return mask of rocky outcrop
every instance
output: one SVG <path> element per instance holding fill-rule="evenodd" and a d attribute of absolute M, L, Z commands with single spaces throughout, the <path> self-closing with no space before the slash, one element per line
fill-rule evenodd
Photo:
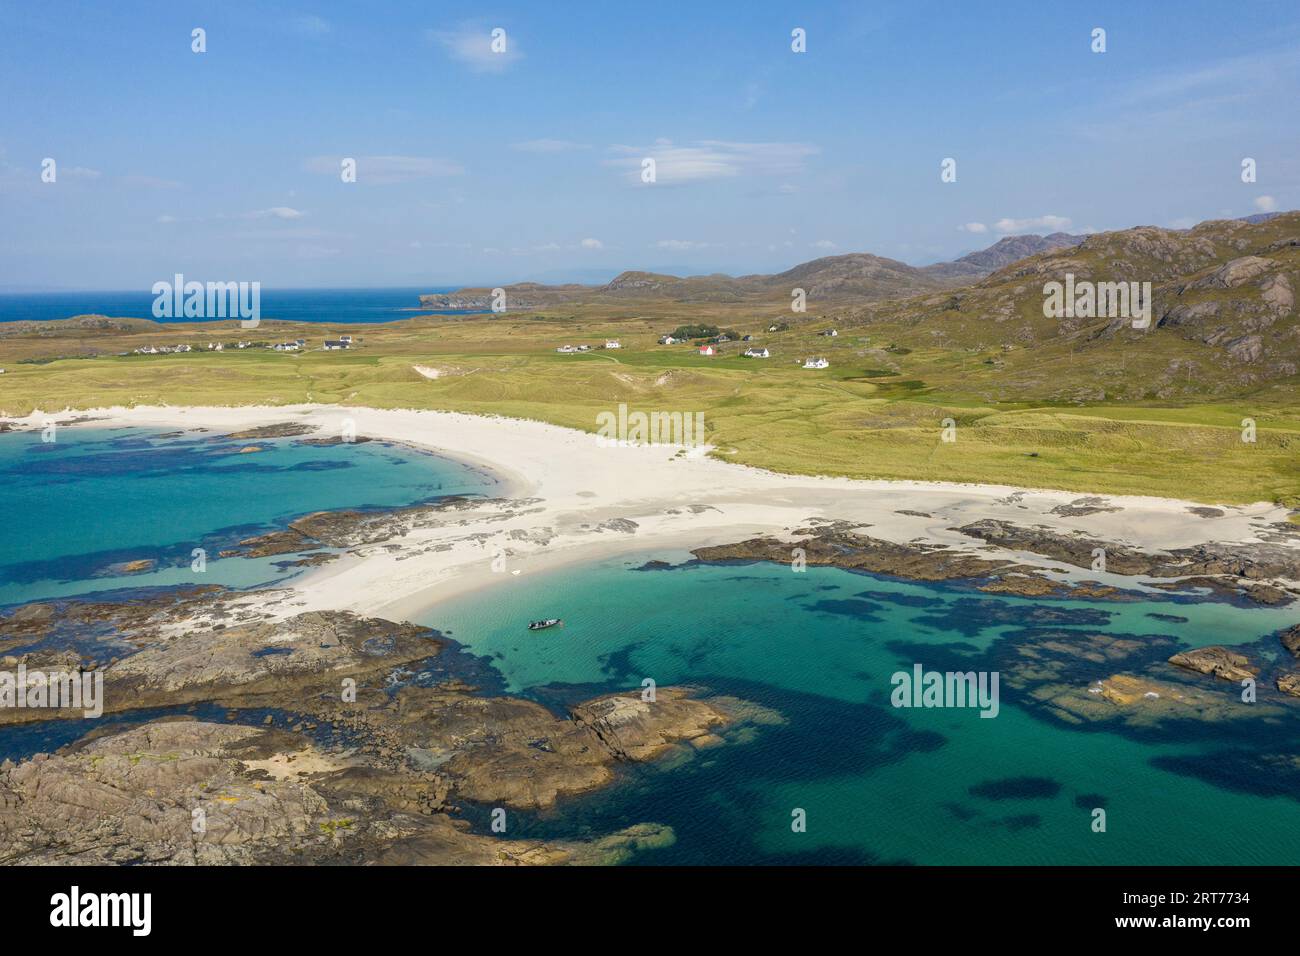
<path fill-rule="evenodd" d="M 210 440 L 219 441 L 251 440 L 301 436 L 313 433 L 317 430 L 316 426 L 308 424 L 295 422 L 284 422 L 254 427 L 215 437 Z"/>
<path fill-rule="evenodd" d="M 966 581 L 981 592 L 1033 597 L 1087 597 L 1115 600 L 1136 600 L 1140 595 L 1090 581 L 1071 585 L 1044 576 L 1041 569 L 1006 559 L 989 558 L 936 545 L 895 543 L 866 536 L 846 522 L 832 521 L 817 527 L 797 529 L 794 541 L 768 537 L 750 539 L 732 544 L 694 549 L 691 553 L 700 561 L 766 561 L 789 564 L 800 559 L 809 565 L 830 566 L 923 581 Z"/>
<path fill-rule="evenodd" d="M 1279 633 L 1279 638 L 1283 646 L 1295 657 L 1300 659 L 1300 624 L 1296 624 Z"/>
<path fill-rule="evenodd" d="M 1014 565 L 1011 561 L 982 558 L 972 554 L 945 549 L 939 546 L 898 544 L 870 537 L 837 524 L 813 529 L 801 529 L 799 540 L 787 541 L 769 537 L 749 539 L 735 544 L 697 548 L 690 552 L 699 560 L 709 562 L 732 561 L 769 561 L 786 564 L 801 558 L 809 565 L 831 566 L 929 581 L 982 578 Z"/>
<path fill-rule="evenodd" d="M 598 698 L 574 708 L 571 715 L 575 723 L 593 733 L 612 754 L 620 760 L 639 761 L 652 759 L 681 741 L 694 743 L 706 739 L 718 740 L 712 728 L 730 723 L 724 711 L 689 698 L 684 690 L 667 688 L 649 702 L 639 694 L 613 694 Z"/>
<path fill-rule="evenodd" d="M 1260 669 L 1251 663 L 1246 656 L 1221 646 L 1211 646 L 1178 653 L 1169 658 L 1169 663 L 1201 674 L 1210 675 L 1229 681 L 1238 682 L 1258 676 Z"/>
<path fill-rule="evenodd" d="M 142 706 L 141 699 L 174 703 L 192 699 L 212 699 L 233 690 L 262 692 L 324 674 L 336 681 L 436 655 L 443 647 L 434 630 L 410 624 L 400 624 L 341 611 L 301 613 L 282 621 L 231 627 L 216 631 L 195 630 L 184 632 L 124 659 L 106 670 L 106 695 L 112 710 Z"/>
<path fill-rule="evenodd" d="M 401 795 L 429 782 L 414 774 L 374 775 L 357 758 L 320 752 L 302 735 L 241 725 L 174 718 L 126 729 L 108 728 L 54 754 L 0 765 L 0 861 L 9 864 L 233 864 L 338 863 L 518 865 L 593 864 L 620 862 L 635 851 L 672 843 L 672 829 L 645 822 L 590 841 L 512 840 L 508 818 L 504 835 L 478 833 L 438 805 L 410 806 Z"/>
<path fill-rule="evenodd" d="M 1030 552 L 1084 568 L 1091 568 L 1098 548 L 1105 552 L 1106 570 L 1124 575 L 1211 580 L 1262 603 L 1284 603 L 1292 598 L 1266 582 L 1274 580 L 1300 581 L 1300 548 L 1282 542 L 1210 542 L 1193 547 L 1162 552 L 1145 552 L 1122 544 L 1095 539 L 1082 534 L 1069 534 L 1042 527 L 1023 527 L 1002 520 L 986 519 L 953 530 L 1009 550 Z"/>
<path fill-rule="evenodd" d="M 401 537 L 413 530 L 437 527 L 455 522 L 459 513 L 470 509 L 488 509 L 509 516 L 512 508 L 528 506 L 528 500 L 510 501 L 473 499 L 461 496 L 449 496 L 432 504 L 370 511 L 348 510 L 316 512 L 291 521 L 286 528 L 240 540 L 236 546 L 219 552 L 221 557 L 260 557 L 299 552 L 322 547 L 348 548 L 377 543 Z"/>
<path fill-rule="evenodd" d="M 591 841 L 544 843 L 483 834 L 450 816 L 467 802 L 499 808 L 539 809 L 617 781 L 624 766 L 748 738 L 740 728 L 780 722 L 779 715 L 733 698 L 707 696 L 698 689 L 660 687 L 650 700 L 637 691 L 583 701 L 561 716 L 533 701 L 486 694 L 452 677 L 426 685 L 446 644 L 432 629 L 337 611 L 284 614 L 293 592 L 228 592 L 205 589 L 114 604 L 50 603 L 12 610 L 2 623 L 25 634 L 56 635 L 71 625 L 116 626 L 124 651 L 101 666 L 68 649 L 4 658 L 8 669 L 102 669 L 104 711 L 123 713 L 204 702 L 226 709 L 226 723 L 169 717 L 129 729 L 108 725 L 56 753 L 0 766 L 0 861 L 133 863 L 420 862 L 564 863 L 616 861 L 641 848 L 672 842 L 671 830 L 644 823 Z M 0 721 L 43 720 L 82 714 L 33 707 L 0 709 Z M 203 832 L 190 830 L 196 810 L 206 819 Z"/>

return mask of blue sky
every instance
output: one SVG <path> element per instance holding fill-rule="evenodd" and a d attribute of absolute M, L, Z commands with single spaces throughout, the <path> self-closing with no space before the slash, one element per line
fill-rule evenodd
<path fill-rule="evenodd" d="M 1199 220 L 1300 206 L 1300 6 L 1287 2 L 798 3 L 358 3 L 4 2 L 0 17 L 0 288 L 134 289 L 181 272 L 199 281 L 257 280 L 265 286 L 434 285 L 604 279 L 626 268 L 695 272 L 773 272 L 822 255 L 864 250 L 918 264 L 955 257 L 1011 233 L 1190 225 Z M 357 159 L 357 183 L 340 181 L 342 157 Z M 639 182 L 643 157 L 656 158 L 658 181 Z M 939 181 L 943 158 L 957 159 L 957 182 Z M 1242 158 L 1257 160 L 1258 182 L 1241 182 Z M 807 53 L 790 51 L 793 28 L 807 30 Z M 1106 53 L 1090 51 L 1092 28 L 1106 29 Z M 505 29 L 506 53 L 491 53 L 490 32 Z M 194 27 L 206 30 L 207 52 L 190 50 Z M 57 182 L 40 181 L 45 157 L 57 162 Z"/>

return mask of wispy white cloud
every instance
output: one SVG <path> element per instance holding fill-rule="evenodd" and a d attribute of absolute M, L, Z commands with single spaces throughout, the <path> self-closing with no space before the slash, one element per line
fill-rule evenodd
<path fill-rule="evenodd" d="M 969 222 L 958 226 L 958 230 L 974 234 L 984 234 L 988 232 L 988 226 L 980 222 Z"/>
<path fill-rule="evenodd" d="M 510 31 L 503 27 L 486 26 L 479 23 L 464 23 L 453 30 L 425 30 L 425 40 L 441 47 L 451 58 L 465 65 L 472 71 L 482 73 L 501 73 L 523 57 L 516 38 Z M 494 30 L 504 31 L 494 37 Z"/>
<path fill-rule="evenodd" d="M 1254 199 L 1254 206 L 1261 212 L 1271 212 L 1275 210 L 1277 206 L 1275 198 L 1270 195 L 1262 195 Z"/>
<path fill-rule="evenodd" d="M 294 220 L 302 218 L 305 214 L 291 207 L 283 206 L 277 206 L 243 213 L 239 218 L 250 219 L 265 219 Z"/>
<path fill-rule="evenodd" d="M 832 250 L 838 248 L 837 244 L 831 240 L 823 239 L 811 243 L 812 247 L 821 250 Z"/>
<path fill-rule="evenodd" d="M 606 161 L 607 165 L 624 170 L 628 180 L 641 183 L 642 161 L 648 157 L 655 161 L 656 184 L 680 184 L 748 175 L 767 176 L 788 176 L 802 171 L 806 160 L 819 152 L 819 148 L 810 144 L 794 142 L 744 142 L 705 140 L 689 145 L 677 145 L 667 139 L 661 139 L 648 146 L 617 145 L 610 148 L 620 157 Z"/>
<path fill-rule="evenodd" d="M 1203 91 L 1217 95 L 1235 89 L 1244 92 L 1259 92 L 1274 86 L 1287 72 L 1300 69 L 1300 47 L 1270 51 L 1259 51 L 1246 55 L 1227 58 L 1191 70 L 1167 71 L 1146 76 L 1123 93 L 1121 102 L 1134 104 L 1164 99 L 1180 98 Z"/>
<path fill-rule="evenodd" d="M 437 158 L 389 155 L 355 157 L 357 183 L 390 184 L 430 177 L 461 175 L 465 168 L 453 161 Z M 340 176 L 342 156 L 319 156 L 306 159 L 303 167 L 310 172 L 325 175 Z"/>
<path fill-rule="evenodd" d="M 1051 214 L 1037 217 L 1017 219 L 1013 218 L 1003 218 L 994 223 L 994 228 L 998 231 L 1004 233 L 1017 233 L 1041 229 L 1054 232 L 1066 229 L 1071 224 L 1071 219 Z"/>
<path fill-rule="evenodd" d="M 604 244 L 599 239 L 591 238 L 584 238 L 579 244 L 582 249 L 591 250 L 600 250 L 604 248 Z"/>

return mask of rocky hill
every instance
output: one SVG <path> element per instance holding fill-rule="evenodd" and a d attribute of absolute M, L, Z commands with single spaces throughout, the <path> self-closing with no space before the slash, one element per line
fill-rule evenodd
<path fill-rule="evenodd" d="M 1300 368 L 1300 325 L 1294 295 L 1300 284 L 1300 212 L 1290 212 L 1253 223 L 1242 220 L 1207 221 L 1184 231 L 1147 226 L 1090 235 L 1077 244 L 1025 258 L 959 290 L 889 302 L 859 311 L 857 322 L 898 325 L 943 348 L 1026 350 L 1031 357 L 1063 343 L 1083 355 L 1105 351 L 1095 361 L 1113 363 L 1143 355 L 1160 363 L 1151 381 L 1129 383 L 1159 398 L 1173 393 L 1162 384 L 1182 377 L 1203 387 L 1218 380 L 1239 388 L 1289 380 Z M 1044 314 L 1048 282 L 1066 283 L 1069 275 L 1078 290 L 1086 283 L 1151 283 L 1150 328 L 1136 329 L 1130 316 L 1110 313 L 1053 317 Z M 1034 374 L 1031 361 L 1019 376 L 1008 377 L 1009 388 L 1023 388 Z M 1106 368 L 1095 364 L 1091 372 L 1100 378 Z"/>
<path fill-rule="evenodd" d="M 1075 244 L 1083 238 L 1062 233 L 1044 237 L 1035 235 L 1005 237 L 990 247 L 949 262 L 919 268 L 868 253 L 855 253 L 819 258 L 774 275 L 757 274 L 735 277 L 722 274 L 682 277 L 642 271 L 625 271 L 604 286 L 523 284 L 504 286 L 509 310 L 541 309 L 567 302 L 654 298 L 689 303 L 739 303 L 788 300 L 793 288 L 803 288 L 809 299 L 847 303 L 877 300 L 954 287 L 986 275 L 1007 264 L 1032 254 Z M 465 288 L 452 293 L 420 296 L 423 309 L 490 309 L 493 301 L 490 288 Z"/>
<path fill-rule="evenodd" d="M 985 276 L 1009 264 L 1036 254 L 1079 245 L 1086 237 L 1059 232 L 1045 236 L 1029 235 L 1004 237 L 992 246 L 966 255 L 954 261 L 923 267 L 921 271 L 938 277 Z"/>

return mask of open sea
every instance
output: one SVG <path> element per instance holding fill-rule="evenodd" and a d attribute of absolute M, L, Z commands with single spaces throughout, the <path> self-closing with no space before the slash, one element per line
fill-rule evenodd
<path fill-rule="evenodd" d="M 461 310 L 423 310 L 419 309 L 420 295 L 450 292 L 457 287 L 412 287 L 406 288 L 310 289 L 261 289 L 261 319 L 349 324 L 390 322 L 430 314 L 478 314 Z M 116 318 L 144 318 L 164 323 L 204 321 L 200 319 L 154 319 L 152 309 L 155 296 L 147 289 L 136 291 L 21 293 L 0 294 L 0 322 L 57 320 L 84 314 L 104 315 Z"/>
<path fill-rule="evenodd" d="M 448 601 L 420 619 L 460 642 L 457 652 L 496 691 L 524 695 L 554 709 L 613 690 L 689 683 L 778 711 L 784 722 L 747 730 L 735 741 L 682 759 L 627 768 L 619 784 L 540 813 L 512 815 L 512 837 L 594 837 L 641 821 L 669 824 L 678 837 L 672 846 L 641 851 L 633 864 L 829 863 L 998 864 L 1290 864 L 1300 860 L 1299 720 L 1291 710 L 1279 716 L 1126 729 L 1114 723 L 1064 723 L 1032 697 L 1002 684 L 998 717 L 983 720 L 974 709 L 904 709 L 890 706 L 891 673 L 912 668 L 994 670 L 1055 634 L 1079 630 L 1173 640 L 1183 646 L 1255 644 L 1254 655 L 1277 650 L 1270 634 L 1295 622 L 1295 612 L 1174 598 L 1128 603 L 1023 599 L 825 568 L 694 563 L 681 551 L 652 551 L 534 575 L 507 576 L 489 590 Z M 0 434 L 0 472 L 7 508 L 0 530 L 0 604 L 126 588 L 217 582 L 246 588 L 286 577 L 273 560 L 216 559 L 220 544 L 326 508 L 401 505 L 454 493 L 493 494 L 490 478 L 456 463 L 384 443 L 308 447 L 291 438 L 228 442 L 209 434 L 64 428 L 53 446 L 30 434 Z M 12 731 L 0 751 L 11 756 L 65 742 L 70 729 Z M 159 560 L 154 572 L 119 578 L 104 569 L 140 557 Z M 1203 678 L 1195 689 L 1235 699 L 1238 685 Z M 565 627 L 529 633 L 526 620 L 562 616 Z M 204 576 L 189 570 L 195 546 L 212 554 Z M 486 832 L 488 808 L 469 806 L 465 816 Z M 1106 811 L 1106 832 L 1091 828 L 1096 808 Z M 1071 675 L 1084 684 L 1112 670 L 1099 670 Z M 790 827 L 796 809 L 806 814 L 806 832 Z M 672 562 L 672 568 L 645 567 L 652 558 Z M 268 450 L 238 455 L 248 443 Z"/>

